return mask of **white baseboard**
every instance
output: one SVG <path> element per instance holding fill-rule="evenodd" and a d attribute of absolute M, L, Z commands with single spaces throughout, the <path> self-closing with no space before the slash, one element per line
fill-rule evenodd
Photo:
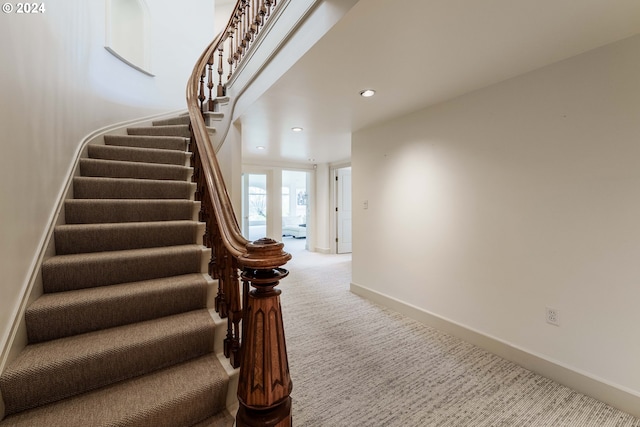
<path fill-rule="evenodd" d="M 628 413 L 636 417 L 640 417 L 640 394 L 602 379 L 518 347 L 514 345 L 437 315 L 415 306 L 355 283 L 351 283 L 350 288 L 351 292 L 429 326 L 457 337 L 513 362 L 529 370 Z"/>

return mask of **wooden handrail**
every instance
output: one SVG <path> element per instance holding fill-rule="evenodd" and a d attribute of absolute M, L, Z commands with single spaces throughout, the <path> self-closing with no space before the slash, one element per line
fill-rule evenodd
<path fill-rule="evenodd" d="M 224 341 L 224 352 L 234 367 L 240 367 L 238 391 L 239 408 L 236 420 L 236 426 L 291 426 L 291 383 L 288 364 L 279 296 L 281 292 L 274 288 L 289 272 L 281 267 L 292 257 L 283 250 L 283 244 L 266 238 L 251 243 L 242 235 L 206 125 L 204 114 L 215 110 L 217 97 L 226 96 L 226 84 L 249 50 L 258 33 L 276 6 L 276 0 L 238 0 L 226 27 L 205 50 L 196 63 L 187 86 L 186 97 L 191 126 L 191 141 L 193 180 L 197 185 L 196 197 L 201 203 L 199 219 L 206 224 L 202 243 L 213 249 L 208 273 L 218 281 L 218 294 L 216 298 L 216 310 L 222 318 L 227 318 L 227 335 Z M 240 291 L 240 277 L 245 291 Z"/>

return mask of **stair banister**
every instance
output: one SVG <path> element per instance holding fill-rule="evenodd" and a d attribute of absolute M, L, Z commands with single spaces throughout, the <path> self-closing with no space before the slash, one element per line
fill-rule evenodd
<path fill-rule="evenodd" d="M 287 356 L 279 295 L 280 291 L 274 287 L 289 273 L 282 267 L 292 256 L 283 251 L 283 244 L 266 238 L 251 243 L 242 235 L 206 125 L 204 113 L 214 111 L 217 97 L 226 95 L 226 83 L 246 55 L 258 33 L 276 6 L 276 0 L 238 0 L 226 27 L 205 50 L 196 63 L 187 86 L 187 102 L 191 125 L 193 180 L 197 185 L 196 198 L 201 201 L 200 220 L 206 223 L 203 243 L 212 248 L 212 257 L 209 266 L 209 274 L 218 280 L 219 292 L 216 298 L 216 309 L 222 318 L 227 317 L 227 336 L 224 343 L 224 352 L 234 367 L 240 367 L 238 391 L 239 408 L 236 420 L 236 426 L 262 426 L 285 427 L 291 425 L 291 384 Z M 240 277 L 245 289 L 241 298 Z"/>

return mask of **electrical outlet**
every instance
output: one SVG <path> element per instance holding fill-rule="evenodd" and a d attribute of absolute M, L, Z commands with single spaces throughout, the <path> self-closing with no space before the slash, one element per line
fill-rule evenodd
<path fill-rule="evenodd" d="M 558 310 L 554 308 L 548 307 L 547 306 L 545 310 L 545 314 L 546 322 L 548 323 L 556 326 L 560 326 L 560 315 Z"/>

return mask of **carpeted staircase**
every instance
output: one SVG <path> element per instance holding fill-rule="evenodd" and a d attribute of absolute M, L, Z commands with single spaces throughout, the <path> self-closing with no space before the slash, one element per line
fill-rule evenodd
<path fill-rule="evenodd" d="M 203 228 L 194 218 L 194 184 L 190 183 L 191 170 L 188 166 L 188 116 L 153 123 L 152 127 L 129 128 L 128 135 L 105 135 L 105 145 L 88 145 L 88 158 L 80 159 L 79 176 L 73 177 L 73 198 L 65 201 L 65 224 L 56 227 L 54 234 L 56 255 L 43 262 L 41 271 L 44 293 L 27 308 L 25 319 L 29 344 L 0 376 L 0 385 L 7 415 L 0 426 L 154 426 L 231 426 L 233 421 L 226 409 L 228 375 L 214 353 L 214 322 L 207 308 L 209 284 L 202 272 L 208 250 L 200 244 Z"/>

